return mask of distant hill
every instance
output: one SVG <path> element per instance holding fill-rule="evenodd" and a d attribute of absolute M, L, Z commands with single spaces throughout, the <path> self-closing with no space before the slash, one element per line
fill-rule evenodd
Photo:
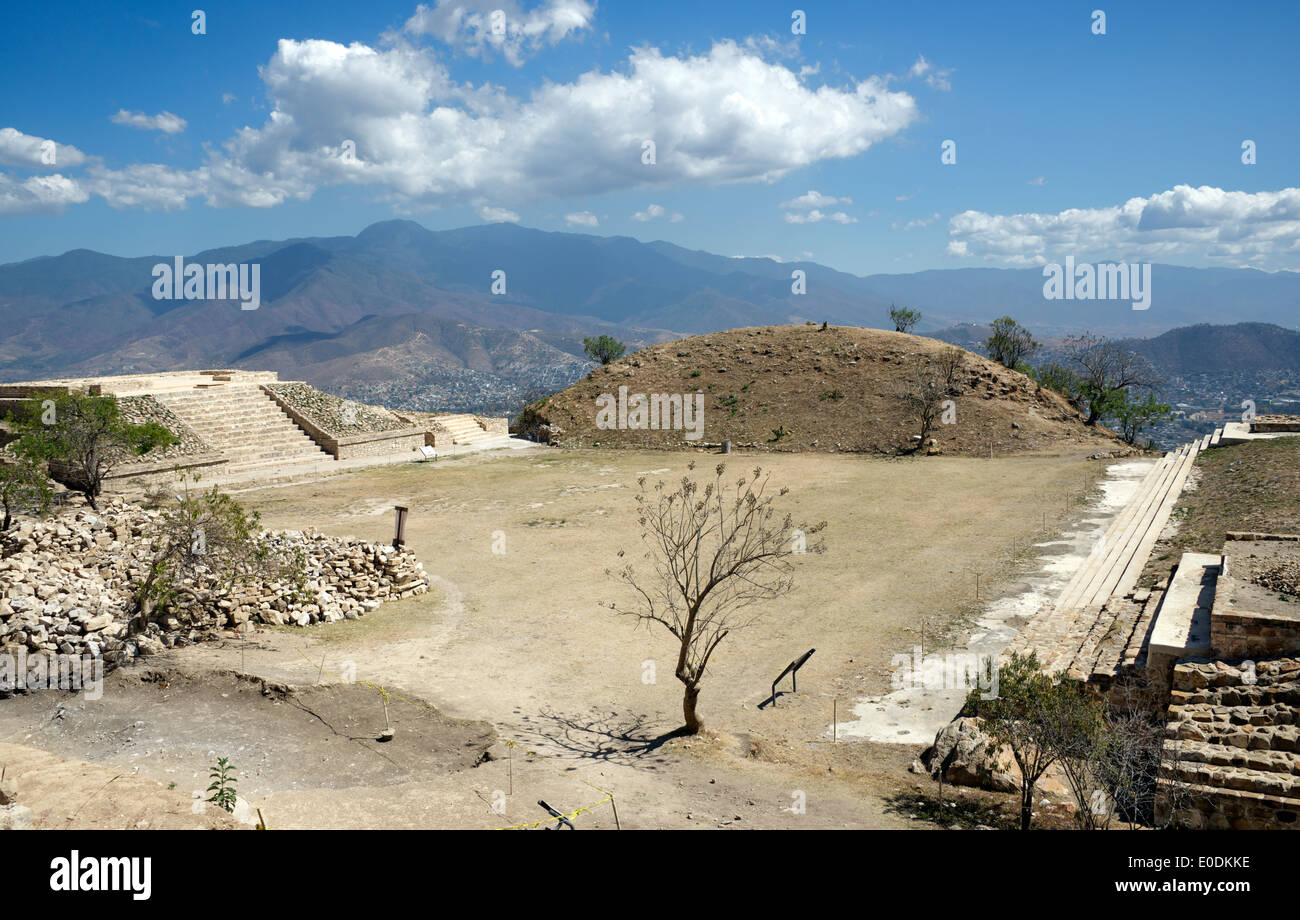
<path fill-rule="evenodd" d="M 1230 325 L 1201 324 L 1172 330 L 1150 339 L 1126 341 L 1128 347 L 1144 355 L 1163 373 L 1183 375 L 1202 373 L 1216 374 L 1235 373 L 1248 369 L 1254 372 L 1300 372 L 1300 332 L 1270 324 L 1258 323 L 1239 323 Z"/>
<path fill-rule="evenodd" d="M 901 398 L 911 371 L 920 362 L 933 361 L 948 345 L 934 339 L 874 329 L 809 325 L 736 329 L 654 345 L 594 371 L 579 382 L 526 408 L 520 424 L 525 434 L 551 435 L 551 440 L 566 446 L 684 449 L 728 439 L 750 449 L 898 454 L 911 448 L 917 424 Z M 991 446 L 999 453 L 1046 449 L 1114 450 L 1123 447 L 1107 430 L 1085 426 L 1078 412 L 1057 394 L 1038 387 L 1032 380 L 975 354 L 965 353 L 953 405 L 953 423 L 937 425 L 931 434 L 943 454 L 986 455 Z M 702 399 L 704 425 L 695 441 L 686 437 L 687 430 L 641 430 L 601 427 L 599 412 L 612 399 L 619 400 L 619 387 L 626 387 L 627 406 L 635 394 L 678 394 L 688 400 Z"/>
<path fill-rule="evenodd" d="M 609 334 L 635 348 L 683 336 L 757 325 L 802 324 L 805 320 L 860 327 L 887 327 L 891 302 L 921 310 L 919 330 L 976 347 L 982 324 L 1009 313 L 1045 340 L 1088 329 L 1117 337 L 1145 337 L 1227 316 L 1287 326 L 1300 317 L 1300 273 L 1154 266 L 1152 308 L 1135 312 L 1127 303 L 1045 301 L 1039 269 L 963 269 L 860 277 L 811 262 L 779 262 L 769 258 L 731 258 L 667 243 L 530 229 L 506 223 L 433 232 L 411 221 L 393 219 L 348 236 L 250 242 L 183 256 L 188 263 L 256 263 L 261 266 L 262 306 L 245 312 L 235 301 L 154 300 L 152 266 L 173 260 L 175 253 L 122 259 L 82 249 L 0 266 L 0 380 L 225 366 L 261 367 L 312 375 L 313 384 L 338 392 L 344 387 L 377 384 L 389 371 L 413 399 L 446 395 L 442 390 L 420 391 L 422 380 L 461 373 L 508 394 L 572 378 L 584 335 Z M 452 343 L 458 323 L 471 328 L 500 355 L 484 361 L 459 353 Z M 494 294 L 489 288 L 496 272 L 504 272 L 505 292 Z M 792 292 L 794 272 L 803 272 L 807 292 Z M 412 354 L 427 364 L 425 378 L 411 370 Z M 428 324 L 396 319 L 423 316 Z"/>

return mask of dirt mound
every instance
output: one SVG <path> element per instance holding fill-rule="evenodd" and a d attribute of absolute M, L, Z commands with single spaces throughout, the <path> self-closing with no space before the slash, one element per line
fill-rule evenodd
<path fill-rule="evenodd" d="M 918 376 L 937 367 L 945 350 L 954 347 L 934 339 L 880 330 L 809 325 L 746 328 L 682 339 L 652 346 L 596 370 L 578 383 L 525 409 L 518 426 L 521 434 L 564 446 L 675 449 L 708 447 L 730 439 L 736 447 L 767 450 L 897 454 L 918 449 L 919 416 L 906 395 L 916 390 Z M 1074 447 L 1107 452 L 1124 447 L 1109 430 L 1085 426 L 1081 414 L 1063 398 L 1022 375 L 974 353 L 964 351 L 946 397 L 950 400 L 928 435 L 935 442 L 930 452 L 961 455 L 987 455 L 991 447 L 1000 454 L 1056 447 Z M 634 428 L 636 394 L 680 396 L 686 406 L 683 426 L 654 428 L 654 411 L 646 411 L 647 428 Z M 702 425 L 690 409 L 702 406 Z"/>

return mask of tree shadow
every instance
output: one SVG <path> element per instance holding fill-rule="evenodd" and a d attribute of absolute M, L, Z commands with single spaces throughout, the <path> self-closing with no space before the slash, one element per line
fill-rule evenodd
<path fill-rule="evenodd" d="M 1003 803 L 968 796 L 950 786 L 948 793 L 943 797 L 920 790 L 902 791 L 885 798 L 885 812 L 949 828 L 974 829 L 1014 829 L 1016 825 L 1014 820 L 1005 813 Z"/>
<path fill-rule="evenodd" d="M 525 729 L 523 733 L 582 757 L 625 765 L 639 764 L 673 738 L 689 736 L 683 726 L 668 732 L 656 734 L 649 717 L 643 714 L 628 714 L 615 711 L 599 712 L 586 716 L 572 716 L 545 709 L 540 713 L 541 725 Z"/>

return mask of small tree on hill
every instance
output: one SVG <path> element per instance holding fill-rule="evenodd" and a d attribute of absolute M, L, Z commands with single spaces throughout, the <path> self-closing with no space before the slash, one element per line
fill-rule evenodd
<path fill-rule="evenodd" d="M 639 572 L 630 565 L 615 574 L 636 592 L 638 604 L 629 610 L 608 604 L 616 613 L 634 617 L 639 622 L 660 624 L 675 637 L 677 652 L 674 674 L 684 685 L 682 734 L 694 734 L 703 727 L 697 708 L 700 686 L 711 658 L 721 641 L 732 632 L 753 624 L 759 614 L 746 612 L 752 605 L 785 595 L 793 587 L 791 556 L 825 551 L 822 539 L 808 540 L 825 527 L 825 522 L 793 529 L 791 514 L 780 515 L 773 502 L 789 492 L 784 487 L 774 496 L 767 494 L 770 475 L 756 468 L 748 479 L 742 476 L 730 492 L 723 478 L 726 464 L 717 464 L 713 480 L 702 484 L 687 476 L 670 492 L 661 480 L 648 490 L 644 476 L 639 480 L 638 511 L 649 570 Z"/>
<path fill-rule="evenodd" d="M 892 303 L 888 314 L 895 327 L 895 332 L 910 333 L 912 329 L 921 318 L 922 314 L 918 311 L 904 307 L 896 307 Z"/>
<path fill-rule="evenodd" d="M 955 395 L 958 384 L 958 377 L 965 360 L 964 351 L 955 347 L 947 347 L 942 350 L 937 358 L 932 360 L 920 355 L 899 384 L 899 394 L 907 414 L 912 419 L 917 432 L 914 450 L 920 449 L 942 416 L 949 396 Z"/>
<path fill-rule="evenodd" d="M 1061 395 L 1077 408 L 1081 409 L 1085 406 L 1081 394 L 1081 379 L 1078 373 L 1072 369 L 1057 362 L 1048 362 L 1034 369 L 1031 375 L 1040 385 Z"/>
<path fill-rule="evenodd" d="M 1157 375 L 1143 356 L 1125 349 L 1120 343 L 1089 333 L 1067 338 L 1065 346 L 1067 357 L 1079 373 L 1081 397 L 1086 407 L 1088 425 L 1095 425 L 1116 402 L 1119 397 L 1130 388 L 1154 389 L 1158 382 Z"/>
<path fill-rule="evenodd" d="M 598 362 L 602 365 L 606 365 L 622 357 L 626 350 L 624 345 L 609 335 L 600 335 L 600 336 L 584 338 L 583 345 L 585 354 L 590 360 Z"/>
<path fill-rule="evenodd" d="M 984 343 L 985 350 L 990 358 L 1011 369 L 1018 369 L 1034 353 L 1041 347 L 1028 330 L 1009 316 L 1004 316 L 994 320 L 990 325 L 991 335 Z"/>
<path fill-rule="evenodd" d="M 207 492 L 185 493 L 167 508 L 149 536 L 150 563 L 133 591 L 134 613 L 133 626 L 142 630 L 152 618 L 169 611 L 182 612 L 188 608 L 214 605 L 238 587 L 253 580 L 286 582 L 299 591 L 305 582 L 303 555 L 300 550 L 281 550 L 261 534 L 259 514 L 247 512 L 238 501 L 214 487 Z"/>
<path fill-rule="evenodd" d="M 34 464 L 48 463 L 52 474 L 69 488 L 82 493 L 91 507 L 96 509 L 103 482 L 112 469 L 133 458 L 176 442 L 166 428 L 154 422 L 134 424 L 123 418 L 116 399 L 110 396 L 95 396 L 72 392 L 62 392 L 45 399 L 29 399 L 26 407 L 14 419 L 15 432 L 20 435 L 15 447 L 18 454 Z"/>
<path fill-rule="evenodd" d="M 38 465 L 23 457 L 0 457 L 0 509 L 3 513 L 3 521 L 0 525 L 0 531 L 7 531 L 13 522 L 14 516 L 21 512 L 32 512 L 43 513 L 49 508 L 52 497 L 50 482 Z"/>

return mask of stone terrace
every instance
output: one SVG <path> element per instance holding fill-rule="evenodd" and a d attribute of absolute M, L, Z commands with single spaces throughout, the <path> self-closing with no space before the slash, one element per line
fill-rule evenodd
<path fill-rule="evenodd" d="M 353 469 L 421 460 L 420 447 L 435 446 L 440 454 L 529 445 L 510 439 L 503 420 L 454 415 L 441 416 L 407 415 L 346 402 L 300 383 L 280 382 L 274 372 L 209 370 L 90 378 L 67 378 L 0 385 L 0 411 L 51 390 L 68 389 L 119 397 L 128 417 L 151 417 L 181 431 L 183 446 L 114 470 L 106 488 L 129 492 L 172 481 L 177 469 L 201 473 L 204 482 L 246 487 L 294 481 Z M 366 424 L 339 424 L 339 405 L 355 408 L 346 419 L 361 418 Z"/>

